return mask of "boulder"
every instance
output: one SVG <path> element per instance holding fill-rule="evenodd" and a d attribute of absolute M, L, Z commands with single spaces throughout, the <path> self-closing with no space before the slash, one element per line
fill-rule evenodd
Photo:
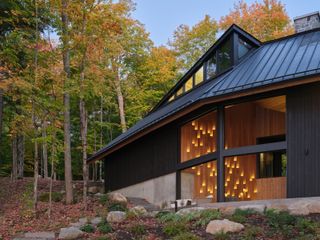
<path fill-rule="evenodd" d="M 96 186 L 92 186 L 88 187 L 88 193 L 95 194 L 99 192 L 100 192 L 100 188 Z"/>
<path fill-rule="evenodd" d="M 101 218 L 103 217 L 97 217 L 92 219 L 91 220 L 91 224 L 95 226 L 96 226 L 101 223 L 103 219 Z"/>
<path fill-rule="evenodd" d="M 259 213 L 263 213 L 266 207 L 265 205 L 260 204 L 257 204 L 253 205 L 245 205 L 238 207 L 238 209 L 245 210 L 249 210 L 249 209 Z"/>
<path fill-rule="evenodd" d="M 82 218 L 80 218 L 78 222 L 84 225 L 88 223 L 88 218 L 86 217 Z"/>
<path fill-rule="evenodd" d="M 308 205 L 311 203 L 307 201 L 298 201 L 289 205 L 288 208 L 289 213 L 293 215 L 308 215 L 310 213 L 309 210 Z"/>
<path fill-rule="evenodd" d="M 205 210 L 205 208 L 203 207 L 192 207 L 190 208 L 185 208 L 180 210 L 175 214 L 182 215 L 186 215 L 188 214 L 197 212 Z"/>
<path fill-rule="evenodd" d="M 126 213 L 121 211 L 112 211 L 108 213 L 107 217 L 107 221 L 111 223 L 116 223 L 124 221 L 126 217 Z"/>
<path fill-rule="evenodd" d="M 83 232 L 77 228 L 73 227 L 68 227 L 70 228 L 61 228 L 60 230 L 59 237 L 57 238 L 61 239 L 68 240 L 78 239 L 84 236 L 84 232 Z"/>
<path fill-rule="evenodd" d="M 55 238 L 55 233 L 53 232 L 28 232 L 24 234 L 25 239 L 26 238 L 37 239 L 54 240 Z"/>
<path fill-rule="evenodd" d="M 235 212 L 236 208 L 233 206 L 227 206 L 225 207 L 221 207 L 219 210 L 222 214 L 227 215 L 233 215 Z"/>
<path fill-rule="evenodd" d="M 74 223 L 70 223 L 70 227 L 74 227 L 79 229 L 83 226 L 87 224 L 85 223 L 76 222 Z"/>
<path fill-rule="evenodd" d="M 129 212 L 132 213 L 137 216 L 142 216 L 147 214 L 147 210 L 142 206 L 138 206 L 140 205 L 136 206 L 130 209 Z"/>
<path fill-rule="evenodd" d="M 308 209 L 310 214 L 319 213 L 320 213 L 320 201 L 311 201 L 307 206 Z"/>
<path fill-rule="evenodd" d="M 206 232 L 212 234 L 216 234 L 222 232 L 226 233 L 229 232 L 238 232 L 245 228 L 244 227 L 243 225 L 239 223 L 233 222 L 227 219 L 223 219 L 225 220 L 214 220 L 210 221 L 206 228 Z"/>
<path fill-rule="evenodd" d="M 120 193 L 116 192 L 114 193 L 109 193 L 108 196 L 110 201 L 117 203 L 125 204 L 126 205 L 128 201 L 127 202 L 127 198 Z"/>

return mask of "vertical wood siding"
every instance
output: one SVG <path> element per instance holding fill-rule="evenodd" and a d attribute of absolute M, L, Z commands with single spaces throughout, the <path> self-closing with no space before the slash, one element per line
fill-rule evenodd
<path fill-rule="evenodd" d="M 320 196 L 320 84 L 312 85 L 311 86 L 301 87 L 289 92 L 287 96 L 287 120 L 288 131 L 287 135 L 288 149 L 287 148 L 288 160 L 287 171 L 288 197 Z"/>

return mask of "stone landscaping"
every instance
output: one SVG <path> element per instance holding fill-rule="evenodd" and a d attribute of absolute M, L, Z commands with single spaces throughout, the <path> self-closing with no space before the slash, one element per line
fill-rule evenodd
<path fill-rule="evenodd" d="M 320 198 L 293 199 L 229 203 L 203 204 L 199 206 L 180 209 L 177 213 L 170 211 L 147 211 L 145 207 L 140 205 L 127 207 L 130 205 L 126 197 L 119 193 L 113 193 L 107 195 L 99 194 L 97 195 L 109 211 L 105 216 L 98 216 L 91 218 L 83 217 L 67 226 L 60 229 L 59 232 L 42 232 L 26 233 L 14 239 L 17 240 L 28 240 L 35 239 L 39 240 L 68 239 L 141 239 L 135 237 L 140 237 L 145 235 L 149 237 L 144 239 L 171 239 L 175 240 L 192 239 L 255 239 L 255 236 L 259 236 L 263 239 L 290 239 L 291 234 L 297 234 L 305 239 L 318 239 L 320 231 Z M 273 230 L 280 236 L 274 237 L 268 236 Z"/>

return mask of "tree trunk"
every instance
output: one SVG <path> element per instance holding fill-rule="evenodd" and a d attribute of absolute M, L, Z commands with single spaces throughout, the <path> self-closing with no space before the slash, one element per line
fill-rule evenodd
<path fill-rule="evenodd" d="M 121 129 L 123 133 L 126 132 L 127 129 L 125 115 L 124 104 L 124 100 L 122 92 L 120 77 L 118 75 L 118 70 L 117 73 L 115 81 L 115 89 L 117 97 L 118 106 L 119 110 L 119 114 L 120 118 Z"/>
<path fill-rule="evenodd" d="M 20 180 L 21 179 L 24 177 L 24 154 L 25 150 L 24 141 L 24 136 L 22 135 L 18 135 L 17 138 L 17 176 Z"/>
<path fill-rule="evenodd" d="M 80 119 L 81 129 L 80 129 L 82 144 L 82 151 L 83 171 L 83 197 L 85 208 L 86 211 L 87 209 L 87 195 L 88 181 L 88 177 L 87 158 L 87 113 L 85 107 L 85 103 L 83 99 L 81 97 L 80 102 Z"/>
<path fill-rule="evenodd" d="M 67 82 L 69 79 L 71 74 L 70 67 L 70 59 L 69 36 L 68 27 L 69 23 L 68 16 L 65 10 L 67 9 L 68 5 L 68 0 L 61 0 L 62 6 L 61 16 L 62 24 L 62 31 L 63 37 L 62 35 L 63 49 L 63 60 L 64 70 L 66 74 L 65 89 L 63 96 L 64 108 L 64 154 L 65 176 L 66 203 L 67 204 L 72 204 L 73 200 L 72 177 L 71 152 L 71 148 L 70 125 L 70 96 L 68 92 Z"/>
<path fill-rule="evenodd" d="M 33 191 L 34 191 L 34 202 L 33 208 L 34 206 L 34 210 L 35 214 L 37 212 L 38 194 L 38 183 L 39 169 L 38 171 L 39 162 L 38 155 L 39 157 L 38 150 L 38 144 L 35 140 L 34 147 L 34 187 Z"/>
<path fill-rule="evenodd" d="M 49 206 L 48 215 L 49 219 L 51 219 L 52 205 L 52 190 L 54 175 L 54 160 L 56 156 L 56 144 L 55 140 L 56 136 L 56 132 L 54 131 L 52 135 L 53 140 L 52 144 L 51 161 L 51 173 L 49 189 Z M 54 120 L 53 123 L 55 122 Z"/>
<path fill-rule="evenodd" d="M 1 153 L 2 141 L 2 133 L 3 117 L 3 106 L 4 108 L 3 103 L 3 90 L 0 89 L 0 151 Z M 0 155 L 0 166 L 2 163 L 2 158 L 1 160 L 2 155 Z"/>
<path fill-rule="evenodd" d="M 101 95 L 100 100 L 100 148 L 104 147 L 103 146 L 103 129 L 102 125 L 103 121 L 103 99 Z M 102 160 L 98 162 L 99 166 L 99 178 L 101 182 L 102 180 L 102 170 L 103 164 L 102 166 L 103 160 Z"/>
<path fill-rule="evenodd" d="M 43 140 L 42 149 L 43 168 L 43 174 L 44 178 L 48 178 L 48 162 L 47 145 L 47 122 L 48 121 L 44 120 L 42 126 L 42 136 Z"/>
<path fill-rule="evenodd" d="M 17 179 L 18 173 L 18 165 L 17 154 L 18 156 L 17 151 L 17 138 L 15 135 L 12 140 L 12 179 L 15 180 Z"/>

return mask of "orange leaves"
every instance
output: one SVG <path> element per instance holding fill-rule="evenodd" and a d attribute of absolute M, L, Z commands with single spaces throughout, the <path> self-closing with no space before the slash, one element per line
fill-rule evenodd
<path fill-rule="evenodd" d="M 262 41 L 266 41 L 285 36 L 293 33 L 293 28 L 289 17 L 285 10 L 284 5 L 280 1 L 276 0 L 265 0 L 261 3 L 259 2 L 255 2 L 249 5 L 242 0 L 237 4 L 235 4 L 234 8 L 229 14 L 225 16 L 220 19 L 219 24 L 220 28 L 225 30 L 234 23 L 238 25 Z"/>

